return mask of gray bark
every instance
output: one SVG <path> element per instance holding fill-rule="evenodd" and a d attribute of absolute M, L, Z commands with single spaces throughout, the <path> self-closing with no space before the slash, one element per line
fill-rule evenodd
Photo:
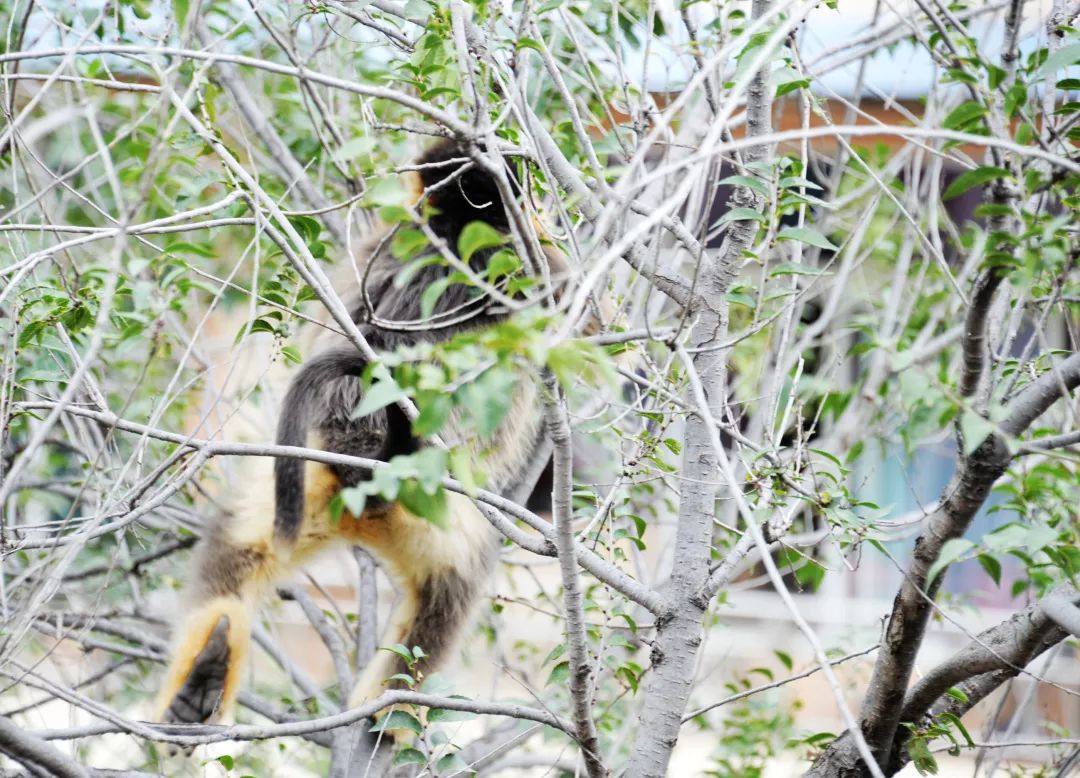
<path fill-rule="evenodd" d="M 0 717 L 0 752 L 22 765 L 35 774 L 51 775 L 57 778 L 87 778 L 90 774 L 80 765 L 43 740 L 19 728 L 6 717 Z"/>
<path fill-rule="evenodd" d="M 699 255 L 696 293 L 689 307 L 694 320 L 687 346 L 708 405 L 686 419 L 680 474 L 682 478 L 668 610 L 657 615 L 655 640 L 651 652 L 651 679 L 646 690 L 639 730 L 625 774 L 637 778 L 663 778 L 667 769 L 693 685 L 697 657 L 708 600 L 700 595 L 707 587 L 719 465 L 709 428 L 712 419 L 723 418 L 727 378 L 726 351 L 708 347 L 724 339 L 729 321 L 725 297 L 733 278 L 736 262 L 755 237 L 758 223 L 751 221 L 732 221 L 719 258 Z M 770 132 L 771 102 L 765 67 L 756 72 L 747 89 L 748 136 L 762 136 Z M 748 187 L 736 187 L 732 205 L 762 210 L 763 197 Z M 747 149 L 746 163 L 762 159 L 767 154 L 764 145 Z M 759 18 L 767 8 L 767 0 L 754 0 L 752 17 Z M 687 396 L 688 406 L 697 407 L 693 396 Z"/>
<path fill-rule="evenodd" d="M 863 704 L 861 727 L 879 762 L 886 763 L 895 750 L 894 743 L 903 716 L 908 684 L 933 606 L 933 600 L 944 578 L 944 571 L 928 586 L 928 573 L 947 541 L 962 536 L 985 501 L 993 485 L 1010 464 L 1011 456 L 1003 436 L 993 432 L 978 448 L 960 461 L 957 472 L 944 491 L 939 507 L 927 520 L 925 533 L 917 539 L 912 559 L 893 605 L 885 637 Z M 1080 385 L 1080 354 L 1073 354 L 1025 388 L 1012 403 L 1008 416 L 1001 426 L 1001 431 L 1009 435 L 1019 435 L 1055 402 Z M 845 737 L 826 750 L 806 775 L 815 778 L 862 778 L 866 773 L 865 766 L 852 752 Z"/>
<path fill-rule="evenodd" d="M 573 458 L 570 427 L 565 402 L 557 384 L 552 378 L 547 385 L 550 396 L 547 402 L 547 427 L 554 449 L 554 467 L 552 497 L 553 515 L 556 535 L 555 539 L 564 593 L 563 597 L 566 625 L 566 640 L 570 669 L 570 690 L 577 736 L 584 760 L 587 774 L 592 778 L 602 778 L 608 775 L 608 771 L 601 761 L 599 743 L 591 709 L 592 703 L 593 671 L 589 660 L 583 608 L 583 597 L 577 561 L 574 554 L 574 534 L 572 524 Z"/>

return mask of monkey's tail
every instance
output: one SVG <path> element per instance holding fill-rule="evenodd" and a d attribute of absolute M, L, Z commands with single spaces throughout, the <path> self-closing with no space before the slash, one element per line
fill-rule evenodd
<path fill-rule="evenodd" d="M 308 434 L 313 422 L 313 411 L 326 410 L 323 400 L 334 396 L 334 384 L 344 379 L 359 379 L 369 363 L 365 357 L 352 349 L 336 349 L 320 354 L 305 364 L 292 380 L 279 416 L 276 439 L 277 445 L 307 446 Z M 275 508 L 274 531 L 278 538 L 291 542 L 297 538 L 304 514 L 305 496 L 305 459 L 280 457 L 274 463 L 275 491 Z M 389 451 L 396 435 L 411 435 L 410 422 L 400 410 L 392 406 L 376 413 L 387 413 L 387 423 L 381 446 L 373 450 L 337 452 L 384 460 L 395 452 Z M 348 418 L 354 408 L 334 408 L 335 413 L 344 414 L 343 424 L 356 423 Z M 345 396 L 360 397 L 359 393 L 345 392 Z"/>

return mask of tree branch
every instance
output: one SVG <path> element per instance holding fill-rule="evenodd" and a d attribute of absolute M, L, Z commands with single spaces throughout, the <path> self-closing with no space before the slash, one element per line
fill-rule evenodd
<path fill-rule="evenodd" d="M 59 778 L 89 778 L 89 773 L 75 761 L 69 758 L 40 738 L 17 727 L 7 717 L 0 717 L 0 752 L 34 772 L 45 770 L 47 774 Z"/>
<path fill-rule="evenodd" d="M 563 598 L 566 626 L 566 639 L 570 668 L 570 692 L 578 738 L 589 778 L 602 778 L 609 773 L 600 758 L 599 742 L 592 716 L 592 690 L 593 676 L 585 630 L 581 586 L 574 554 L 573 510 L 572 503 L 573 481 L 573 464 L 572 441 L 565 400 L 556 381 L 551 378 L 546 381 L 547 428 L 554 447 L 554 469 L 552 495 L 555 541 L 564 593 Z"/>
<path fill-rule="evenodd" d="M 928 518 L 924 535 L 917 539 L 912 559 L 892 608 L 883 644 L 864 700 L 861 728 L 879 761 L 884 761 L 893 751 L 893 743 L 901 718 L 907 687 L 932 608 L 932 602 L 946 575 L 942 570 L 928 587 L 928 574 L 947 541 L 962 536 L 985 501 L 994 483 L 1005 471 L 1011 459 L 1005 440 L 998 433 L 992 433 L 969 455 L 961 458 L 956 472 L 943 493 L 939 506 Z M 1000 429 L 1007 435 L 1018 436 L 1057 400 L 1080 383 L 1080 354 L 1074 354 L 1029 385 L 1017 397 Z M 864 767 L 831 746 L 815 763 L 807 776 L 862 776 Z"/>
<path fill-rule="evenodd" d="M 225 456 L 266 456 L 299 458 L 329 464 L 336 464 L 372 470 L 388 466 L 384 462 L 308 448 L 276 445 L 231 443 L 194 438 L 121 419 L 114 414 L 73 406 L 64 407 L 65 413 L 94 419 L 107 426 L 178 444 L 184 448 L 199 452 L 202 457 Z M 579 564 L 598 579 L 653 613 L 663 610 L 664 601 L 661 596 L 581 544 L 576 542 L 575 551 Z M 474 496 L 476 500 L 520 520 L 537 532 L 554 548 L 555 531 L 551 524 L 527 509 L 495 493 L 478 488 Z M 129 522 L 122 518 L 84 534 L 76 535 L 79 542 L 115 531 Z M 512 541 L 521 534 L 500 516 L 498 521 L 493 521 L 494 514 L 481 508 L 481 512 Z M 442 483 L 445 488 L 464 494 L 471 493 L 459 481 L 446 477 Z M 17 409 L 52 408 L 54 403 L 44 402 L 15 403 Z M 66 538 L 55 538 L 44 542 L 49 546 L 64 545 Z M 30 548 L 41 545 L 34 542 L 22 542 L 19 547 Z"/>

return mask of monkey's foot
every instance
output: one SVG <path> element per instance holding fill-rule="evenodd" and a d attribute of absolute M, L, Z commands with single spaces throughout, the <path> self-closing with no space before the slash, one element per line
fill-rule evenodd
<path fill-rule="evenodd" d="M 230 665 L 231 652 L 229 642 L 230 618 L 222 614 L 211 632 L 203 648 L 194 660 L 186 680 L 170 701 L 162 719 L 165 723 L 204 723 L 210 721 L 218 712 L 224 695 L 226 681 Z"/>

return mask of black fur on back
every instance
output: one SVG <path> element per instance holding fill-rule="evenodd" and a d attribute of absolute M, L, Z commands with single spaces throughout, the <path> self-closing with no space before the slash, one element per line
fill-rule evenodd
<path fill-rule="evenodd" d="M 281 408 L 276 441 L 279 445 L 307 446 L 309 431 L 317 431 L 325 450 L 383 461 L 418 450 L 407 416 L 394 403 L 359 420 L 350 418 L 361 400 L 361 378 L 369 362 L 346 342 L 339 347 L 325 350 L 307 362 L 293 378 Z M 432 317 L 454 317 L 455 325 L 406 330 L 378 323 L 420 320 L 423 290 L 451 271 L 441 263 L 428 264 L 412 274 L 404 285 L 397 282 L 404 265 L 383 248 L 367 258 L 364 295 L 359 289 L 339 290 L 356 324 L 374 350 L 387 351 L 416 342 L 445 340 L 466 329 L 473 329 L 494 323 L 506 314 L 489 308 L 482 291 L 465 284 L 450 284 L 437 301 Z M 468 158 L 468 151 L 454 141 L 441 141 L 419 158 L 420 177 L 434 210 L 428 222 L 433 231 L 456 252 L 459 234 L 469 222 L 482 221 L 503 232 L 508 231 L 507 213 L 494 178 Z M 305 460 L 279 457 L 275 462 L 275 534 L 285 540 L 296 540 L 303 517 L 305 493 Z M 359 468 L 332 467 L 343 486 L 351 486 L 371 476 Z M 474 268 L 483 270 L 493 250 L 477 251 L 470 260 Z M 515 194 L 520 187 L 512 174 L 509 181 Z"/>

